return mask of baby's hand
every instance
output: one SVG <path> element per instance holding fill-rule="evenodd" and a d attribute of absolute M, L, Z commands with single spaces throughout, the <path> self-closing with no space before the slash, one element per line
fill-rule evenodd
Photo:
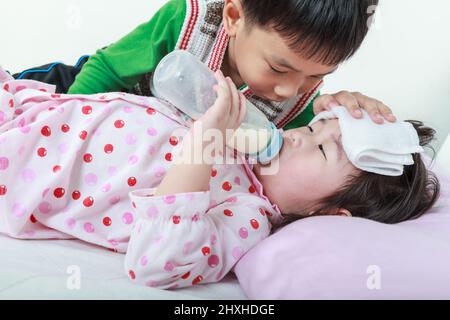
<path fill-rule="evenodd" d="M 218 96 L 215 102 L 201 118 L 197 122 L 201 123 L 203 131 L 210 129 L 218 129 L 221 133 L 225 144 L 226 141 L 226 132 L 228 128 L 231 133 L 238 128 L 239 128 L 246 114 L 245 98 L 243 94 L 238 90 L 233 82 L 228 76 L 226 79 L 221 71 L 217 71 L 215 74 L 218 84 L 213 88 L 216 92 Z"/>
<path fill-rule="evenodd" d="M 342 91 L 332 95 L 325 94 L 318 97 L 314 102 L 314 113 L 317 114 L 323 111 L 329 110 L 335 106 L 344 106 L 353 117 L 358 119 L 362 117 L 362 113 L 360 109 L 361 108 L 367 111 L 373 121 L 378 124 L 383 124 L 385 119 L 390 122 L 395 122 L 396 118 L 392 113 L 391 109 L 378 100 L 369 97 L 357 92 Z"/>

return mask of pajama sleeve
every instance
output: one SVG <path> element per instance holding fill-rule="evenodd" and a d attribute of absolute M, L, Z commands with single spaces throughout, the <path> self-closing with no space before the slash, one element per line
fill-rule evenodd
<path fill-rule="evenodd" d="M 144 285 L 166 289 L 180 288 L 194 285 L 220 281 L 234 266 L 241 256 L 256 244 L 269 235 L 270 231 L 270 224 L 262 209 L 256 207 L 250 200 L 245 204 L 239 201 L 220 204 L 208 210 L 209 204 L 209 192 L 198 192 L 156 197 L 152 195 L 155 189 L 133 191 L 130 196 L 138 218 L 132 233 L 125 260 L 125 269 L 132 281 Z"/>

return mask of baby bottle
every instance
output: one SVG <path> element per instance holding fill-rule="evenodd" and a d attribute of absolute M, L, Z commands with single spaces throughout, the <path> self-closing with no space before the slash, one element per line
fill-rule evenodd
<path fill-rule="evenodd" d="M 167 101 L 183 112 L 194 120 L 199 119 L 215 102 L 217 95 L 213 88 L 217 83 L 214 73 L 194 55 L 184 50 L 175 50 L 162 59 L 154 72 L 151 89 L 154 96 Z M 246 100 L 247 113 L 241 125 L 236 131 L 232 139 L 233 146 L 227 140 L 227 145 L 263 164 L 268 164 L 275 158 L 281 149 L 283 142 L 281 134 L 274 124 L 268 120 L 264 114 L 250 102 Z"/>

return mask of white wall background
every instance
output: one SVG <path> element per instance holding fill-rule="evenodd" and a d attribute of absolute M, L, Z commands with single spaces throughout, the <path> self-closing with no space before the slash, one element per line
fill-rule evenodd
<path fill-rule="evenodd" d="M 450 131 L 450 0 L 382 0 L 375 24 L 362 48 L 353 59 L 343 65 L 337 73 L 328 78 L 323 92 L 336 92 L 342 90 L 359 91 L 382 100 L 402 119 L 419 119 L 438 130 L 438 140 L 435 145 L 437 149 L 441 146 Z M 131 1 L 91 0 L 17 0 L 0 2 L 2 41 L 0 52 L 0 64 L 13 73 L 30 67 L 55 61 L 61 61 L 73 65 L 82 54 L 93 54 L 96 50 L 117 40 L 141 23 L 147 21 L 166 0 L 135 0 Z M 445 154 L 441 155 L 441 159 L 450 167 L 450 140 Z"/>

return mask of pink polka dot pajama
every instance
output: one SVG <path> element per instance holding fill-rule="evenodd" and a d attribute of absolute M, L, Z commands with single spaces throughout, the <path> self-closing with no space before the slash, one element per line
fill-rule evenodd
<path fill-rule="evenodd" d="M 19 239 L 79 239 L 125 254 L 125 270 L 132 281 L 139 284 L 167 289 L 219 281 L 228 273 L 243 254 L 269 235 L 272 224 L 281 220 L 279 209 L 264 196 L 262 188 L 245 159 L 239 156 L 242 164 L 217 164 L 212 169 L 209 191 L 157 197 L 153 194 L 181 148 L 183 135 L 188 131 L 189 123 L 176 109 L 152 97 L 143 97 L 120 93 L 89 95 L 54 95 L 54 87 L 43 83 L 27 80 L 14 80 L 0 67 L 0 232 Z M 232 150 L 226 150 L 230 157 L 234 154 Z"/>

